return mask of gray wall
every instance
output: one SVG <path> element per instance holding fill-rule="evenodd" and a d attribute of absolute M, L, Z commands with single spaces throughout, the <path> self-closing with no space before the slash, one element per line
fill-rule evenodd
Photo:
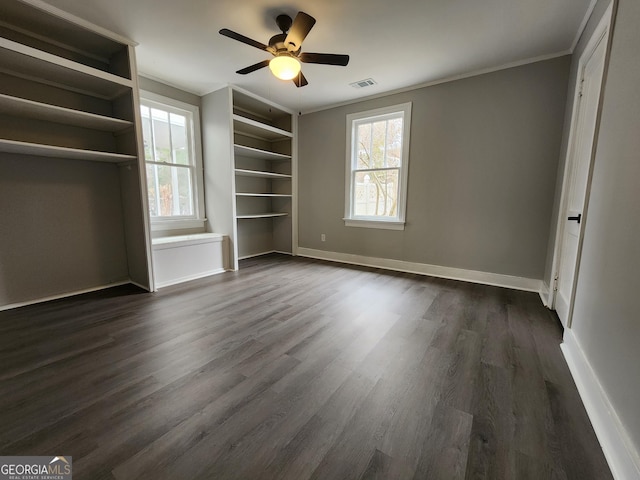
<path fill-rule="evenodd" d="M 170 98 L 186 103 L 201 107 L 201 97 L 196 95 L 154 80 L 141 76 L 138 77 L 140 90 L 144 90 Z"/>
<path fill-rule="evenodd" d="M 567 56 L 301 116 L 299 127 L 299 246 L 315 249 L 430 264 L 539 279 L 543 278 L 562 133 L 570 59 Z M 404 231 L 377 230 L 343 226 L 347 114 L 409 101 L 413 103 L 406 227 Z M 326 233 L 326 242 L 320 242 L 320 233 Z"/>
<path fill-rule="evenodd" d="M 585 226 L 585 235 L 576 293 L 573 321 L 571 329 L 582 348 L 594 372 L 626 429 L 637 453 L 640 453 L 640 376 L 637 371 L 640 364 L 640 317 L 638 304 L 640 261 L 640 102 L 640 65 L 638 54 L 640 47 L 640 3 L 636 0 L 620 0 L 611 49 L 609 69 L 604 92 L 602 116 L 595 158 L 591 192 Z"/>
<path fill-rule="evenodd" d="M 0 306 L 28 301 L 127 280 L 129 276 L 123 225 L 123 214 L 117 165 L 92 162 L 2 154 L 0 158 L 0 268 Z"/>

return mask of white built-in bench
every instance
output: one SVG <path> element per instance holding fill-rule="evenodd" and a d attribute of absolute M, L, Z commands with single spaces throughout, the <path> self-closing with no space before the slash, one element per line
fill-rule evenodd
<path fill-rule="evenodd" d="M 201 233 L 195 234 L 156 238 L 152 239 L 152 246 L 155 286 L 159 288 L 223 272 L 225 271 L 227 252 L 227 242 L 224 235 L 215 233 Z"/>

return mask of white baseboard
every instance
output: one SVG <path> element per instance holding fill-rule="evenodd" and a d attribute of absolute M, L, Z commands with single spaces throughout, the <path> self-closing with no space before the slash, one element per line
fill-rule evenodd
<path fill-rule="evenodd" d="M 274 250 L 269 250 L 271 251 L 268 251 L 252 254 L 241 256 L 238 257 L 238 260 L 242 260 L 256 257 L 266 255 L 273 253 L 278 253 Z"/>
<path fill-rule="evenodd" d="M 297 255 L 305 257 L 391 270 L 470 282 L 534 292 L 539 292 L 541 288 L 541 280 L 470 270 L 404 261 L 333 252 L 300 247 L 297 250 Z"/>
<path fill-rule="evenodd" d="M 152 290 L 147 286 L 145 286 L 140 283 L 131 280 L 127 283 L 129 283 L 138 287 L 148 292 L 154 291 L 156 290 Z"/>
<path fill-rule="evenodd" d="M 545 307 L 549 308 L 549 294 L 550 290 L 549 286 L 546 282 L 542 281 L 539 293 L 542 303 Z"/>
<path fill-rule="evenodd" d="M 191 275 L 181 277 L 177 278 L 173 278 L 164 282 L 156 282 L 155 285 L 156 289 L 158 289 L 181 283 L 206 277 L 226 272 L 225 268 L 220 268 L 218 269 L 212 270 Z"/>
<path fill-rule="evenodd" d="M 294 255 L 290 252 L 281 251 L 277 250 L 269 250 L 271 251 L 267 251 L 253 254 L 247 255 L 240 257 L 238 257 L 238 260 L 242 260 L 256 257 L 270 254 L 275 253 L 287 255 L 291 256 Z"/>
<path fill-rule="evenodd" d="M 45 302 L 69 297 L 93 292 L 110 288 L 124 285 L 132 283 L 129 279 L 124 281 L 116 282 L 94 287 L 50 296 L 38 298 L 16 303 L 4 305 L 0 305 L 0 311 L 3 311 L 26 306 Z"/>
<path fill-rule="evenodd" d="M 561 348 L 577 387 L 579 393 L 613 475 L 616 480 L 640 480 L 640 454 L 635 449 L 626 432 L 624 427 L 584 353 L 571 329 L 565 329 Z"/>

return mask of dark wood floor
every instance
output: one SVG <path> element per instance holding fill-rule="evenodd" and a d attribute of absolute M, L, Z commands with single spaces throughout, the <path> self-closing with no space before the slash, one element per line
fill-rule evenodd
<path fill-rule="evenodd" d="M 72 455 L 75 479 L 327 479 L 555 479 L 600 480 L 612 478 L 559 348 L 562 333 L 554 316 L 541 305 L 538 294 L 274 255 L 242 262 L 240 272 L 219 275 L 150 294 L 125 287 L 0 313 L 0 455 Z"/>

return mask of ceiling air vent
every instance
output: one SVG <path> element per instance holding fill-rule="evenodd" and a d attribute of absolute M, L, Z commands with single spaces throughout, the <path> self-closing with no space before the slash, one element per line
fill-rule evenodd
<path fill-rule="evenodd" d="M 349 84 L 355 88 L 363 88 L 371 86 L 376 84 L 376 83 L 372 78 L 369 78 L 355 82 Z"/>

